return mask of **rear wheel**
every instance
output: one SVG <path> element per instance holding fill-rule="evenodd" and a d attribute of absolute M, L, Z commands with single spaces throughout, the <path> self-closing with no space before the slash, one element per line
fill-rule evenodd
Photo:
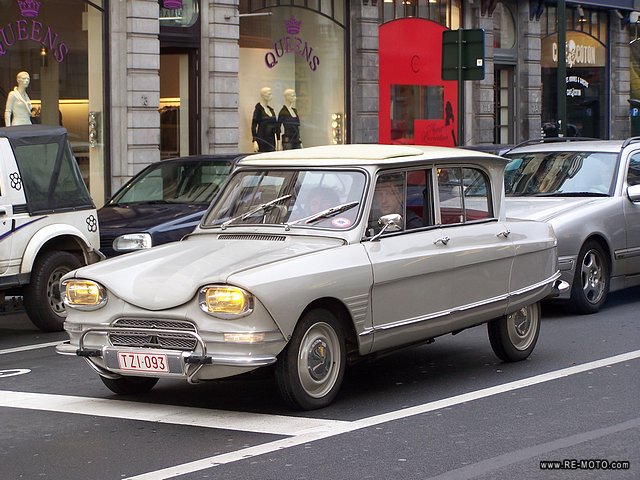
<path fill-rule="evenodd" d="M 592 241 L 588 241 L 582 248 L 578 256 L 576 269 L 571 291 L 571 296 L 569 308 L 575 312 L 582 314 L 589 314 L 598 312 L 606 300 L 609 289 L 609 269 L 603 249 L 597 242 Z"/>
<path fill-rule="evenodd" d="M 330 404 L 337 394 L 344 376 L 346 357 L 345 341 L 340 322 L 330 311 L 323 309 L 316 309 L 305 314 L 296 327 L 289 343 L 276 364 L 276 378 L 279 390 L 284 400 L 292 407 L 307 410 L 321 408 Z"/>
<path fill-rule="evenodd" d="M 68 252 L 62 251 L 50 251 L 42 254 L 37 258 L 32 270 L 30 282 L 24 289 L 24 303 L 25 309 L 31 321 L 40 329 L 48 332 L 61 331 L 66 317 L 66 311 L 62 299 L 60 289 L 60 280 L 65 274 L 82 266 L 81 262 L 78 257 Z"/>
<path fill-rule="evenodd" d="M 121 377 L 116 379 L 112 379 L 100 376 L 100 378 L 105 385 L 113 392 L 120 395 L 129 395 L 146 393 L 152 389 L 155 386 L 159 379 L 158 378 L 138 377 Z"/>
<path fill-rule="evenodd" d="M 536 303 L 522 308 L 508 315 L 492 321 L 487 324 L 489 338 L 493 351 L 501 360 L 511 362 L 523 360 L 529 356 L 535 347 L 539 335 L 540 327 L 540 303 Z"/>

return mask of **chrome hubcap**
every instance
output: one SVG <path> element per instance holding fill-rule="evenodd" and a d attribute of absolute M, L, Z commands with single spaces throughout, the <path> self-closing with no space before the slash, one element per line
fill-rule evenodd
<path fill-rule="evenodd" d="M 585 299 L 594 304 L 599 302 L 604 294 L 605 282 L 603 268 L 603 261 L 598 252 L 594 250 L 588 251 L 583 260 L 581 267 L 581 282 Z"/>
<path fill-rule="evenodd" d="M 322 322 L 312 325 L 306 332 L 302 340 L 298 357 L 298 373 L 301 384 L 307 394 L 316 398 L 320 398 L 324 396 L 334 387 L 340 370 L 339 339 L 333 328 L 327 324 Z"/>
<path fill-rule="evenodd" d="M 517 311 L 510 314 L 507 318 L 507 322 L 508 334 L 511 342 L 514 347 L 519 350 L 526 350 L 531 345 L 535 338 L 538 325 L 539 318 L 534 310 L 535 306 L 529 306 L 521 308 Z"/>
<path fill-rule="evenodd" d="M 60 279 L 70 270 L 64 269 L 56 269 L 49 278 L 47 284 L 47 296 L 50 308 L 57 315 L 61 317 L 66 317 L 66 311 L 62 299 L 60 288 Z"/>

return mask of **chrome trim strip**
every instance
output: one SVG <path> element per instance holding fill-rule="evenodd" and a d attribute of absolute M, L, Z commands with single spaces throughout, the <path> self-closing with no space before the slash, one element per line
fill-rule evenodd
<path fill-rule="evenodd" d="M 624 249 L 616 251 L 614 254 L 614 258 L 617 260 L 625 259 L 640 256 L 640 247 L 636 247 L 634 248 Z"/>
<path fill-rule="evenodd" d="M 379 331 L 391 329 L 421 322 L 445 316 L 457 312 L 464 311 L 504 300 L 508 300 L 513 297 L 521 295 L 542 287 L 556 280 L 561 276 L 560 271 L 556 271 L 553 275 L 545 280 L 510 293 L 485 300 L 465 305 L 448 310 L 430 314 L 379 326 L 375 326 L 360 333 L 359 336 L 367 335 Z"/>

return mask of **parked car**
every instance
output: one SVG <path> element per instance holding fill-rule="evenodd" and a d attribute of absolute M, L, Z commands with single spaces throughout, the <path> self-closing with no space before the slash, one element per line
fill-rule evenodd
<path fill-rule="evenodd" d="M 181 241 L 82 268 L 64 277 L 65 300 L 70 312 L 66 325 L 71 341 L 57 349 L 61 353 L 76 354 L 86 359 L 110 390 L 121 394 L 145 392 L 161 378 L 176 377 L 195 382 L 233 376 L 275 363 L 276 382 L 285 401 L 295 408 L 312 409 L 328 405 L 338 393 L 347 362 L 487 323 L 491 346 L 498 357 L 508 362 L 526 359 L 534 349 L 540 328 L 540 301 L 559 288 L 555 237 L 549 224 L 524 220 L 505 221 L 502 185 L 505 160 L 493 155 L 452 148 L 372 145 L 340 145 L 259 154 L 243 159 L 195 231 Z M 462 187 L 467 178 L 486 183 L 486 195 L 467 198 Z"/>
<path fill-rule="evenodd" d="M 198 155 L 165 160 L 150 165 L 136 175 L 113 195 L 111 199 L 98 211 L 101 237 L 101 250 L 108 258 L 113 256 L 179 240 L 195 228 L 220 187 L 226 180 L 235 164 L 243 156 L 233 155 Z"/>
<path fill-rule="evenodd" d="M 95 262 L 103 258 L 98 249 L 99 235 L 96 209 L 83 180 L 68 143 L 66 130 L 61 127 L 38 125 L 0 127 L 0 295 L 3 302 L 6 296 L 23 296 L 25 309 L 31 321 L 43 331 L 62 331 L 66 312 L 60 295 L 59 281 L 64 274 L 83 265 Z"/>
<path fill-rule="evenodd" d="M 603 306 L 609 292 L 640 284 L 640 137 L 627 140 L 571 141 L 537 142 L 511 150 L 506 155 L 510 160 L 505 172 L 506 207 L 508 216 L 546 221 L 553 225 L 558 241 L 559 265 L 563 278 L 572 288 L 558 298 L 569 301 L 569 307 L 576 312 L 586 314 L 596 312 Z"/>

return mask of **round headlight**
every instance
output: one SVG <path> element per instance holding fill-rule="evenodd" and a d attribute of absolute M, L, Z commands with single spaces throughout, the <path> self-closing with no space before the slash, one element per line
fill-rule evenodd
<path fill-rule="evenodd" d="M 129 252 L 138 250 L 147 249 L 152 247 L 152 242 L 151 235 L 147 233 L 135 233 L 131 234 L 127 234 L 119 236 L 114 240 L 112 245 L 115 251 L 120 252 Z"/>
<path fill-rule="evenodd" d="M 104 306 L 107 301 L 106 291 L 102 286 L 95 282 L 90 280 L 76 279 L 70 279 L 62 282 L 63 301 L 65 305 L 74 308 L 81 310 L 95 310 Z"/>
<path fill-rule="evenodd" d="M 253 296 L 241 288 L 225 285 L 210 285 L 202 288 L 199 293 L 199 300 L 200 308 L 206 313 L 223 318 L 234 318 L 244 316 L 250 314 L 253 310 Z"/>

